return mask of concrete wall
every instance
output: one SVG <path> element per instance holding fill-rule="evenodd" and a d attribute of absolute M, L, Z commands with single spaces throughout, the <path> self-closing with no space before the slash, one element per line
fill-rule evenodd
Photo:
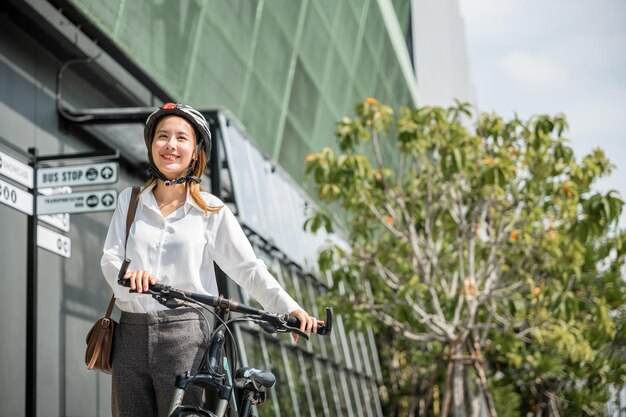
<path fill-rule="evenodd" d="M 420 105 L 440 105 L 447 106 L 453 104 L 453 99 L 457 99 L 475 104 L 475 94 L 470 79 L 468 58 L 466 52 L 464 23 L 460 13 L 458 0 L 412 0 L 412 20 L 415 69 L 419 92 Z"/>
<path fill-rule="evenodd" d="M 67 259 L 42 249 L 38 249 L 38 282 L 37 407 L 39 416 L 105 416 L 110 414 L 110 378 L 85 369 L 83 359 L 86 333 L 93 322 L 104 313 L 111 293 L 101 274 L 99 264 L 102 244 L 112 212 L 71 215 L 69 236 L 72 241 L 72 257 Z M 0 136 L 25 152 L 30 147 L 36 147 L 40 155 L 65 154 L 102 150 L 103 146 L 91 140 L 78 131 L 66 131 L 60 124 L 56 113 L 54 97 L 57 71 L 63 62 L 4 14 L 0 14 Z M 0 305 L 0 376 L 0 416 L 23 416 L 25 411 L 26 310 L 27 215 L 5 205 L 0 205 L 0 226 L 2 245 L 0 254 L 2 293 Z M 94 86 L 69 73 L 64 82 L 64 94 L 74 105 L 103 106 L 114 105 Z M 122 190 L 130 182 L 137 183 L 122 168 L 119 182 L 112 187 Z M 10 152 L 0 146 L 5 154 Z"/>

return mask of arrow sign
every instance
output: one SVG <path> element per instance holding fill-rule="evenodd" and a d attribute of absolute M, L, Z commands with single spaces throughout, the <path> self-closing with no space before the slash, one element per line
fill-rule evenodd
<path fill-rule="evenodd" d="M 60 214 L 46 215 L 42 215 L 38 216 L 38 219 L 63 231 L 68 232 L 70 231 L 70 215 L 67 213 L 58 213 Z M 44 188 L 40 188 L 37 190 L 40 194 L 47 195 L 71 194 L 72 190 L 71 187 L 66 186 L 64 187 Z"/>
<path fill-rule="evenodd" d="M 0 174 L 13 180 L 29 188 L 33 188 L 33 168 L 21 162 L 7 154 L 0 151 Z"/>
<path fill-rule="evenodd" d="M 109 190 L 104 190 L 80 192 L 66 195 L 53 195 L 47 196 L 43 195 L 37 196 L 37 214 L 77 213 L 105 211 L 110 211 L 115 209 L 117 202 L 117 191 L 113 189 Z"/>
<path fill-rule="evenodd" d="M 1 180 L 0 181 L 0 202 L 16 209 L 31 216 L 33 210 L 33 195 L 10 184 Z"/>
<path fill-rule="evenodd" d="M 66 166 L 62 167 L 40 168 L 37 171 L 37 183 L 38 187 L 79 186 L 86 185 L 111 184 L 117 182 L 118 176 L 118 164 L 114 162 L 93 164 Z"/>
<path fill-rule="evenodd" d="M 71 254 L 71 239 L 68 237 L 48 229 L 42 226 L 37 226 L 37 245 L 42 248 L 67 258 L 70 258 Z"/>

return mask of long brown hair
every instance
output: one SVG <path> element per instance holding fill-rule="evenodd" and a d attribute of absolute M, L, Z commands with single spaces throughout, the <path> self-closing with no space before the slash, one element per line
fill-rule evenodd
<path fill-rule="evenodd" d="M 200 193 L 205 190 L 199 185 L 201 184 L 191 181 L 186 183 L 186 186 L 192 198 L 199 207 L 203 210 L 206 215 L 209 212 L 214 213 L 219 211 L 224 206 L 209 206 L 203 198 Z M 194 166 L 192 175 L 202 179 L 206 165 L 206 154 L 203 148 L 197 152 L 196 159 L 191 162 Z M 154 132 L 159 123 L 166 117 L 179 116 L 171 115 L 173 116 L 166 116 L 157 121 L 154 126 L 156 126 L 150 134 L 150 142 L 148 148 L 148 156 L 150 163 L 154 164 L 151 147 L 154 137 Z M 151 176 L 144 186 L 145 189 L 157 182 L 157 177 Z M 194 139 L 196 145 L 197 143 L 198 135 L 194 126 L 190 124 L 194 133 Z"/>

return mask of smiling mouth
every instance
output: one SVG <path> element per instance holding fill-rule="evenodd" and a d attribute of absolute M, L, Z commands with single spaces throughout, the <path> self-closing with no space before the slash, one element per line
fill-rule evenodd
<path fill-rule="evenodd" d="M 169 154 L 165 154 L 160 156 L 167 161 L 172 161 L 177 159 L 179 157 L 176 155 Z"/>

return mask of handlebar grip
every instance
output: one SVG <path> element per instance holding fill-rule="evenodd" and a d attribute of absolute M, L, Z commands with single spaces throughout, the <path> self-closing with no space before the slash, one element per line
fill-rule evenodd
<path fill-rule="evenodd" d="M 149 284 L 149 291 L 161 292 L 161 291 L 170 287 L 167 286 L 163 284 Z M 122 286 L 129 288 L 130 288 L 130 280 L 121 278 L 118 278 L 117 283 Z"/>
<path fill-rule="evenodd" d="M 323 332 L 321 332 L 318 328 L 318 334 L 323 335 L 328 335 L 332 332 L 333 324 L 333 308 L 331 307 L 326 307 L 325 311 L 326 313 L 325 321 L 323 325 Z"/>
<path fill-rule="evenodd" d="M 333 311 L 332 307 L 326 307 L 326 315 L 325 320 L 323 324 L 318 324 L 317 329 L 317 335 L 328 335 L 331 333 L 333 325 Z M 287 324 L 290 326 L 300 328 L 300 320 L 292 316 L 288 316 L 287 320 Z"/>

